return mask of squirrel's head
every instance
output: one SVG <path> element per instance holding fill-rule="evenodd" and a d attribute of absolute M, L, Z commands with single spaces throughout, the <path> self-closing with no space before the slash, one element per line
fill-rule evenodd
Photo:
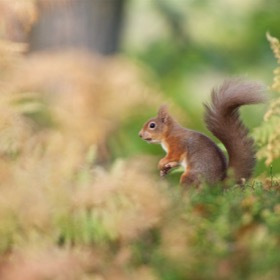
<path fill-rule="evenodd" d="M 141 138 L 149 143 L 155 143 L 160 144 L 164 139 L 167 132 L 168 130 L 170 120 L 171 122 L 171 117 L 168 112 L 167 106 L 166 105 L 162 105 L 159 109 L 158 114 L 156 117 L 152 118 L 145 123 L 143 127 L 139 133 L 139 135 Z"/>

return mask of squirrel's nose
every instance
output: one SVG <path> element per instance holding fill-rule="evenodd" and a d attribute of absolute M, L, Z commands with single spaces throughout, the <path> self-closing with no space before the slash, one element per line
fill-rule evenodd
<path fill-rule="evenodd" d="M 142 131 L 140 131 L 138 135 L 139 135 L 140 138 L 144 137 L 143 136 Z"/>

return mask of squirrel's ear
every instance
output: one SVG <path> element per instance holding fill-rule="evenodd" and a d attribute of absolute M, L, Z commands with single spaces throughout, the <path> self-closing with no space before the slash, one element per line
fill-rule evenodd
<path fill-rule="evenodd" d="M 158 117 L 161 121 L 163 123 L 167 123 L 168 118 L 169 116 L 168 109 L 167 105 L 161 105 L 158 112 Z"/>

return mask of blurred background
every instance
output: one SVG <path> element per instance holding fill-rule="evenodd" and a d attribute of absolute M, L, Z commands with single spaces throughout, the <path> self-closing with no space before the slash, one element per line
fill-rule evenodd
<path fill-rule="evenodd" d="M 157 147 L 148 147 L 136 138 L 138 131 L 146 117 L 156 113 L 159 103 L 164 102 L 174 104 L 174 111 L 184 124 L 207 133 L 202 122 L 202 102 L 208 100 L 210 89 L 228 76 L 241 76 L 262 81 L 269 86 L 272 82 L 272 72 L 276 64 L 266 37 L 267 31 L 276 37 L 280 36 L 279 0 L 222 1 L 166 0 L 141 1 L 133 0 L 50 0 L 42 1 L 38 0 L 10 1 L 1 0 L 0 6 L 3 20 L 1 32 L 3 37 L 16 42 L 24 42 L 28 44 L 26 55 L 30 56 L 42 52 L 62 53 L 71 50 L 81 51 L 96 57 L 106 57 L 107 61 L 117 57 L 139 71 L 139 81 L 158 93 L 160 98 L 152 104 L 144 96 L 151 95 L 141 88 L 139 98 L 147 102 L 144 117 L 142 108 L 131 118 L 127 118 L 114 136 L 111 143 L 114 147 L 112 153 L 116 156 L 122 156 L 149 151 L 159 153 Z M 246 121 L 251 128 L 258 125 L 262 119 L 263 106 L 245 109 Z M 128 88 L 119 90 L 119 96 L 133 95 Z M 112 73 L 113 79 L 120 73 Z"/>

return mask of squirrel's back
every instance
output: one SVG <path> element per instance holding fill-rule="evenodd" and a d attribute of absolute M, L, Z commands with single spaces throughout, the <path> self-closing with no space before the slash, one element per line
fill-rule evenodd
<path fill-rule="evenodd" d="M 235 180 L 239 182 L 242 178 L 246 179 L 251 176 L 255 163 L 255 155 L 253 139 L 248 136 L 248 130 L 244 125 L 240 119 L 238 110 L 240 106 L 250 104 L 260 103 L 265 101 L 264 89 L 265 89 L 264 85 L 258 82 L 246 81 L 239 79 L 230 79 L 225 81 L 221 86 L 212 91 L 212 95 L 211 104 L 205 106 L 206 110 L 205 115 L 205 121 L 208 129 L 223 143 L 227 150 L 229 159 L 228 166 L 233 171 Z"/>

